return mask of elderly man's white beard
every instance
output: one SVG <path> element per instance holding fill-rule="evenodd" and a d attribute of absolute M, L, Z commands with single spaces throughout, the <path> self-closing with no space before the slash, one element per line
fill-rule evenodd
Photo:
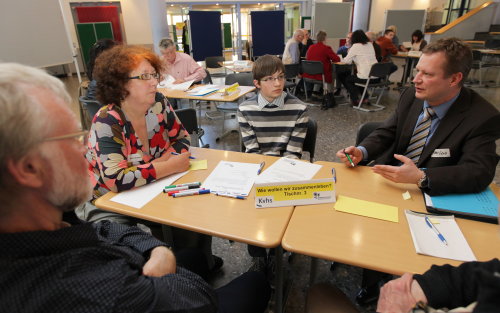
<path fill-rule="evenodd" d="M 46 194 L 47 201 L 64 212 L 73 210 L 78 206 L 84 202 L 90 200 L 93 187 L 88 176 L 81 177 L 77 176 L 69 166 L 60 149 L 54 149 L 50 150 L 46 149 L 42 149 L 41 154 L 46 161 L 49 168 L 48 172 L 52 174 Z"/>

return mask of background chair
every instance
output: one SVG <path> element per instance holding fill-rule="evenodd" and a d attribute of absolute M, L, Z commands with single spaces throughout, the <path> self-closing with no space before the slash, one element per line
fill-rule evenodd
<path fill-rule="evenodd" d="M 500 67 L 500 63 L 496 63 L 494 58 L 489 60 L 481 51 L 477 50 L 472 50 L 473 56 L 472 70 L 474 70 L 474 75 L 478 74 L 478 81 L 472 80 L 470 84 L 476 87 L 489 87 L 489 84 L 483 84 L 483 70 L 487 70 L 489 68 L 496 67 Z M 473 83 L 478 82 L 478 84 Z"/>
<path fill-rule="evenodd" d="M 314 162 L 315 148 L 316 144 L 317 132 L 317 123 L 310 117 L 309 117 L 306 136 L 304 140 L 303 146 L 302 150 L 308 152 L 310 161 L 312 163 Z"/>
<path fill-rule="evenodd" d="M 222 56 L 212 56 L 210 57 L 206 57 L 205 62 L 206 69 L 215 69 L 215 71 L 212 71 L 211 74 L 212 77 L 224 77 L 227 75 L 225 66 L 224 68 L 224 72 L 220 72 L 219 69 L 223 68 L 223 65 L 221 65 L 225 60 L 226 59 Z"/>
<path fill-rule="evenodd" d="M 323 66 L 322 62 L 318 61 L 313 61 L 303 60 L 301 64 L 302 74 L 317 75 L 321 74 L 323 80 L 319 80 L 303 77 L 304 89 L 306 98 L 306 102 L 308 99 L 306 83 L 317 85 L 321 85 L 323 88 L 323 97 L 327 92 L 327 88 L 324 75 Z"/>
<path fill-rule="evenodd" d="M 97 100 L 91 100 L 87 98 L 84 96 L 80 96 L 79 99 L 80 108 L 81 120 L 82 128 L 87 130 L 90 129 L 91 124 L 94 116 L 102 106 Z"/>
<path fill-rule="evenodd" d="M 376 129 L 384 123 L 382 122 L 367 122 L 359 126 L 357 133 L 355 146 L 357 146 L 370 134 Z M 371 162 L 362 161 L 358 164 L 361 165 L 367 165 Z"/>
<path fill-rule="evenodd" d="M 208 144 L 204 144 L 202 138 L 204 134 L 204 130 L 198 127 L 196 112 L 196 110 L 192 108 L 187 108 L 183 109 L 179 109 L 175 111 L 177 116 L 191 137 L 191 146 L 197 147 L 199 146 L 198 139 L 201 143 L 203 148 L 208 148 L 209 146 Z"/>
<path fill-rule="evenodd" d="M 285 72 L 285 76 L 286 80 L 285 83 L 285 87 L 284 87 L 286 91 L 292 94 L 295 94 L 295 92 L 297 84 L 297 79 L 300 72 L 300 64 L 286 64 L 285 66 L 284 64 Z"/>
<path fill-rule="evenodd" d="M 388 87 L 391 83 L 388 78 L 390 74 L 391 68 L 393 65 L 393 63 L 376 63 L 372 65 L 370 70 L 369 77 L 365 83 L 357 83 L 354 85 L 359 86 L 364 88 L 362 95 L 359 99 L 359 104 L 353 108 L 366 112 L 370 112 L 377 111 L 385 109 L 385 106 L 379 105 L 379 103 L 385 91 L 385 87 Z M 376 103 L 371 105 L 377 108 L 371 109 L 362 108 L 362 101 L 371 88 L 373 96 L 373 91 L 378 88 L 380 91 Z M 373 81 L 376 80 L 376 82 Z"/>

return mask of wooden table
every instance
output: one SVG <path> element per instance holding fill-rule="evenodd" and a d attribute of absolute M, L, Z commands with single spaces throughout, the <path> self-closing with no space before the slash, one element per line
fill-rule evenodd
<path fill-rule="evenodd" d="M 392 55 L 392 57 L 405 59 L 406 64 L 404 70 L 403 75 L 401 81 L 402 86 L 399 88 L 394 88 L 397 89 L 404 88 L 404 87 L 407 83 L 408 75 L 409 77 L 408 72 L 412 73 L 411 72 L 416 64 L 415 60 L 418 61 L 420 57 L 420 56 L 415 55 L 411 55 L 410 56 L 408 52 L 398 52 L 396 55 Z M 412 66 L 407 66 L 410 64 Z"/>
<path fill-rule="evenodd" d="M 186 92 L 187 91 L 169 89 L 165 88 L 158 88 L 158 92 L 161 92 L 165 97 L 170 98 L 185 99 L 194 100 L 211 101 L 232 102 L 237 101 L 241 97 L 250 92 L 254 91 L 257 88 L 250 86 L 239 86 L 239 92 L 233 93 L 229 95 L 224 95 L 218 92 L 213 93 L 203 96 L 195 96 Z M 223 85 L 218 86 L 222 89 L 229 86 Z M 195 85 L 196 88 L 203 85 Z"/>
<path fill-rule="evenodd" d="M 116 193 L 110 192 L 96 200 L 96 206 L 106 210 L 200 233 L 229 239 L 266 248 L 277 248 L 276 255 L 282 256 L 281 240 L 293 212 L 293 206 L 262 209 L 256 209 L 254 203 L 255 187 L 251 192 L 246 200 L 242 200 L 216 196 L 212 194 L 192 196 L 177 198 L 169 197 L 165 194 L 160 194 L 140 209 L 133 208 L 110 200 Z M 193 171 L 179 179 L 176 183 L 204 181 L 221 160 L 252 163 L 266 162 L 265 169 L 279 158 L 262 155 L 191 147 L 191 154 L 198 159 L 208 159 L 208 170 Z M 281 313 L 282 301 L 282 258 L 278 257 L 276 261 L 276 289 L 276 301 L 277 311 Z"/>
<path fill-rule="evenodd" d="M 247 61 L 247 65 L 245 66 L 235 65 L 235 62 L 233 61 L 225 61 L 223 62 L 219 62 L 219 64 L 227 69 L 237 73 L 246 72 L 252 72 L 253 62 L 251 61 Z"/>
<path fill-rule="evenodd" d="M 426 212 L 422 194 L 416 185 L 393 183 L 372 172 L 369 167 L 359 166 L 355 168 L 347 168 L 344 164 L 320 161 L 315 163 L 324 165 L 315 178 L 331 177 L 331 168 L 335 167 L 337 174 L 337 197 L 341 195 L 395 206 L 399 207 L 399 222 L 396 223 L 335 211 L 334 204 L 296 206 L 282 242 L 283 249 L 317 258 L 330 260 L 374 270 L 400 275 L 406 272 L 423 273 L 434 264 L 445 264 L 458 265 L 462 262 L 417 254 L 415 250 L 404 213 L 404 209 Z M 485 261 L 500 256 L 500 242 L 498 225 L 457 218 L 457 222 L 478 261 Z M 410 191 L 412 200 L 403 200 L 402 195 L 406 191 Z M 494 187 L 498 196 L 500 188 Z"/>

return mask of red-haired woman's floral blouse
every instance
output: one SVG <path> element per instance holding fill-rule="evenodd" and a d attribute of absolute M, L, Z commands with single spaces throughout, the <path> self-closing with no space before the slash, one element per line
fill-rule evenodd
<path fill-rule="evenodd" d="M 88 150 L 86 157 L 89 163 L 89 173 L 94 186 L 93 201 L 109 191 L 117 192 L 148 184 L 156 179 L 156 172 L 154 166 L 151 162 L 165 153 L 177 152 L 181 153 L 189 150 L 189 135 L 175 114 L 169 103 L 165 99 L 155 103 L 145 115 L 149 146 L 149 151 L 145 151 L 145 147 L 136 135 L 132 125 L 119 106 L 112 104 L 102 107 L 94 117 L 89 135 Z"/>

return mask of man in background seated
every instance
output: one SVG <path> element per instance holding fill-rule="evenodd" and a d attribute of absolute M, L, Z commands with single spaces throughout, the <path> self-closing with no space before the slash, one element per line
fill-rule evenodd
<path fill-rule="evenodd" d="M 299 43 L 301 43 L 304 38 L 304 33 L 302 29 L 297 29 L 294 33 L 293 37 L 288 40 L 285 47 L 282 60 L 283 60 L 283 64 L 298 64 L 300 61 L 300 54 Z"/>
<path fill-rule="evenodd" d="M 392 40 L 393 40 L 395 34 L 393 30 L 389 29 L 384 30 L 384 35 L 380 37 L 376 40 L 376 44 L 380 47 L 382 60 L 380 62 L 386 63 L 390 63 L 392 62 L 391 57 L 391 55 L 396 55 L 398 52 L 398 48 L 394 45 Z M 394 64 L 392 64 L 390 72 L 391 74 L 397 70 L 397 66 Z"/>
<path fill-rule="evenodd" d="M 376 43 L 375 39 L 376 39 L 375 33 L 371 31 L 368 31 L 364 33 L 368 38 L 372 44 L 374 48 L 377 61 L 380 62 L 381 62 L 382 59 L 381 50 L 380 46 Z"/>
<path fill-rule="evenodd" d="M 162 38 L 159 44 L 161 55 L 160 57 L 163 62 L 165 67 L 165 71 L 163 74 L 171 75 L 175 80 L 174 84 L 177 84 L 192 80 L 196 82 L 200 81 L 206 77 L 206 71 L 199 65 L 196 62 L 189 54 L 178 52 L 176 52 L 176 47 L 173 41 L 167 38 Z"/>
<path fill-rule="evenodd" d="M 348 50 L 351 46 L 351 40 L 352 32 L 349 32 L 346 36 L 345 40 L 345 44 L 343 46 L 339 47 L 337 51 L 337 55 L 341 55 L 343 58 L 347 56 Z"/>
<path fill-rule="evenodd" d="M 310 31 L 307 29 L 302 29 L 303 33 L 304 33 L 304 37 L 300 43 L 299 42 L 300 58 L 302 59 L 306 58 L 306 55 L 308 50 L 310 46 L 314 44 L 313 40 L 310 37 Z"/>
<path fill-rule="evenodd" d="M 60 81 L 41 70 L 13 63 L 0 64 L 0 203 L 0 250 L 0 301 L 3 311 L 12 312 L 218 312 L 263 312 L 269 299 L 270 289 L 262 273 L 248 272 L 218 290 L 214 290 L 199 276 L 177 265 L 181 263 L 203 275 L 207 273 L 208 265 L 202 262 L 203 258 L 191 253 L 180 253 L 177 259 L 164 243 L 135 227 L 129 227 L 109 222 L 77 224 L 71 225 L 62 220 L 62 215 L 90 198 L 92 189 L 84 156 L 86 149 L 84 145 L 87 133 L 80 131 L 75 117 L 69 108 L 71 99 Z"/>
<path fill-rule="evenodd" d="M 396 183 L 414 183 L 423 191 L 430 195 L 438 195 L 454 193 L 470 193 L 483 191 L 492 181 L 499 158 L 496 152 L 495 140 L 500 137 L 500 115 L 497 109 L 474 91 L 462 85 L 472 66 L 472 50 L 458 38 L 448 38 L 439 40 L 425 47 L 416 68 L 418 72 L 413 81 L 415 87 L 410 87 L 403 91 L 396 111 L 380 127 L 375 130 L 356 147 L 351 146 L 337 152 L 337 156 L 349 167 L 350 163 L 343 151 L 350 154 L 354 165 L 362 161 L 368 162 L 374 160 L 376 165 L 372 168 L 373 172 Z M 377 280 L 371 275 L 365 275 L 363 286 L 357 300 L 362 304 L 376 299 L 378 292 Z"/>

